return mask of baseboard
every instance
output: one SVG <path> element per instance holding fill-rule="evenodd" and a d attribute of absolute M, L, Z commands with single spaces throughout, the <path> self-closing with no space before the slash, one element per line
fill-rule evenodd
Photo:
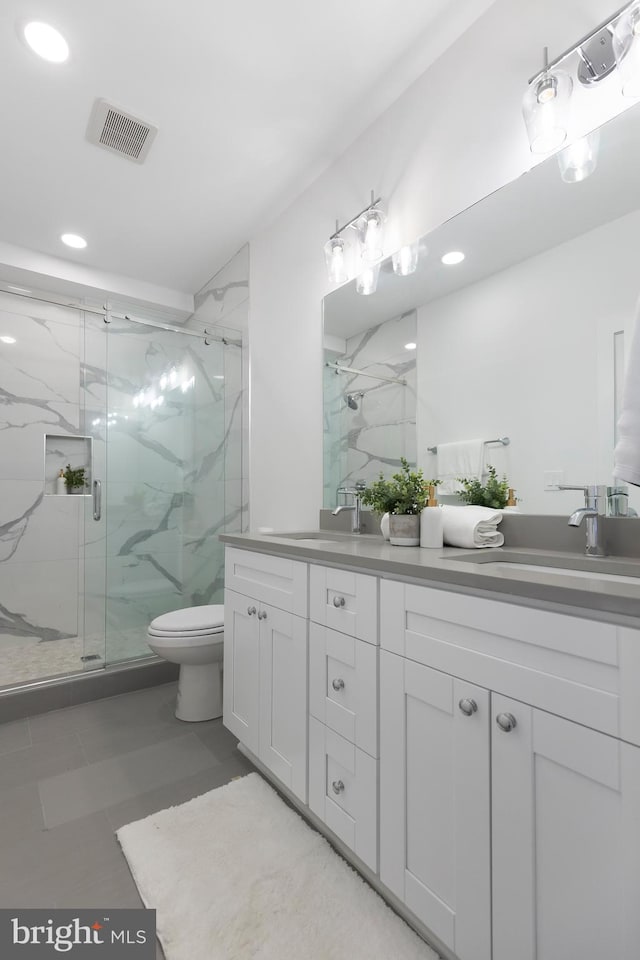
<path fill-rule="evenodd" d="M 354 854 L 352 850 L 338 837 L 304 804 L 280 781 L 264 765 L 245 745 L 239 742 L 237 748 L 256 768 L 281 796 L 290 805 L 312 826 L 327 839 L 331 845 L 375 890 L 393 911 L 399 915 L 443 960 L 459 960 L 428 928 L 426 928 L 380 880 L 376 874 Z"/>
<path fill-rule="evenodd" d="M 0 693 L 0 723 L 7 722 L 125 693 L 174 681 L 178 678 L 179 666 L 154 657 L 72 676 L 37 682 Z"/>

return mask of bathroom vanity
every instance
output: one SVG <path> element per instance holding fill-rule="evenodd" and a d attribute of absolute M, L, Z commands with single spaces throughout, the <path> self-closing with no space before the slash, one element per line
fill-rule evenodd
<path fill-rule="evenodd" d="M 378 537 L 351 537 L 322 531 L 308 534 L 226 536 L 224 721 L 250 754 L 378 887 L 445 956 L 468 960 L 636 959 L 640 942 L 640 600 L 640 561 L 591 567 L 582 557 L 504 550 L 472 552 L 391 547 Z"/>

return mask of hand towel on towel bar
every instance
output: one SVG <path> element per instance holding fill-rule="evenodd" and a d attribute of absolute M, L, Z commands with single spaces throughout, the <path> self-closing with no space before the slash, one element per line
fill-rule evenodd
<path fill-rule="evenodd" d="M 441 482 L 438 489 L 438 494 L 451 494 L 456 493 L 463 489 L 462 485 L 458 482 L 458 478 L 482 480 L 484 465 L 484 450 L 485 444 L 482 439 L 474 439 L 474 440 L 437 444 L 438 471 L 437 476 Z"/>
<path fill-rule="evenodd" d="M 618 420 L 618 439 L 614 452 L 614 465 L 613 474 L 616 479 L 625 481 L 635 485 L 640 485 L 640 302 L 636 310 L 636 317 L 634 333 L 631 342 L 623 387 L 622 410 Z"/>
<path fill-rule="evenodd" d="M 497 526 L 502 520 L 502 511 L 475 505 L 465 506 L 456 506 L 444 505 L 440 507 L 443 513 L 443 537 L 445 545 L 467 548 L 500 547 L 504 542 L 504 535 L 497 530 Z"/>

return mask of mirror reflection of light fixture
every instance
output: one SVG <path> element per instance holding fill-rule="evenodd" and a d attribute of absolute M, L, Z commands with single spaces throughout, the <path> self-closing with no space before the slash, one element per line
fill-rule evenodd
<path fill-rule="evenodd" d="M 557 149 L 567 137 L 569 114 L 569 107 L 573 85 L 571 77 L 563 71 L 555 69 L 551 70 L 548 65 L 548 52 L 546 47 L 544 53 L 544 70 L 529 84 L 523 100 L 523 113 L 529 139 L 531 152 L 537 154 L 545 154 Z"/>
<path fill-rule="evenodd" d="M 419 252 L 419 244 L 417 240 L 413 243 L 402 247 L 392 255 L 393 272 L 401 276 L 407 276 L 414 273 L 417 268 Z"/>
<path fill-rule="evenodd" d="M 620 16 L 613 30 L 613 49 L 617 66 L 621 75 L 623 95 L 630 97 L 640 97 L 640 2 L 635 2 Z"/>
<path fill-rule="evenodd" d="M 376 292 L 380 269 L 380 263 L 373 264 L 369 264 L 363 261 L 361 270 L 356 279 L 356 293 L 363 295 L 369 295 Z"/>
<path fill-rule="evenodd" d="M 333 283 L 343 283 L 348 279 L 347 256 L 350 244 L 342 235 L 347 229 L 352 228 L 357 232 L 361 259 L 365 263 L 371 264 L 383 257 L 384 226 L 387 217 L 381 206 L 381 198 L 374 198 L 374 192 L 371 190 L 371 200 L 368 206 L 362 210 L 341 227 L 336 220 L 336 229 L 324 246 L 325 256 L 329 280 Z"/>
<path fill-rule="evenodd" d="M 600 131 L 596 129 L 586 136 L 579 139 L 563 149 L 557 154 L 561 177 L 564 182 L 571 183 L 579 182 L 585 179 L 595 171 L 597 164 L 600 140 Z"/>

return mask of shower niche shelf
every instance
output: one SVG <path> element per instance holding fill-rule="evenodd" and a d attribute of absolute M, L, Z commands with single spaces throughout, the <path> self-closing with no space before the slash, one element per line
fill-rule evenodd
<path fill-rule="evenodd" d="M 86 483 L 84 492 L 75 496 L 89 496 L 91 491 L 92 438 L 84 436 L 71 436 L 46 434 L 44 449 L 44 478 L 45 496 L 57 495 L 57 479 L 61 469 L 64 470 L 69 463 L 73 470 L 84 466 Z"/>

